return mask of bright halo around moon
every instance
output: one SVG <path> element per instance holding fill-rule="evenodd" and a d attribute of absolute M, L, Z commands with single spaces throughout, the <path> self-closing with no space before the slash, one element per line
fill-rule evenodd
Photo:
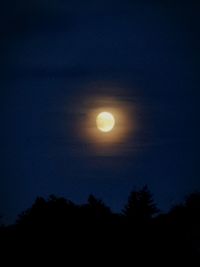
<path fill-rule="evenodd" d="M 100 112 L 96 118 L 96 124 L 98 129 L 103 132 L 109 132 L 114 128 L 115 124 L 115 119 L 113 115 L 109 112 L 101 112 L 101 114 Z"/>

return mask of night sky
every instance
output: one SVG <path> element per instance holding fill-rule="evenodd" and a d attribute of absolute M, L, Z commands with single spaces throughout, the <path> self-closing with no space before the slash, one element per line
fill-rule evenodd
<path fill-rule="evenodd" d="M 0 135 L 1 149 L 0 212 L 6 222 L 13 222 L 18 213 L 31 206 L 36 197 L 52 194 L 65 197 L 77 203 L 84 203 L 91 192 L 102 199 L 115 211 L 119 212 L 123 207 L 131 190 L 147 184 L 154 195 L 160 209 L 166 211 L 172 205 L 181 201 L 186 194 L 200 189 L 199 168 L 198 164 L 199 154 L 199 102 L 200 92 L 199 88 L 200 54 L 200 5 L 192 1 L 135 1 L 131 0 L 115 1 L 84 1 L 44 0 L 16 1 L 8 0 L 0 10 L 0 30 L 1 38 L 0 47 L 1 69 L 0 80 L 1 128 Z M 116 139 L 110 135 L 110 141 L 105 142 L 88 133 L 95 126 L 91 117 L 97 110 L 102 108 L 113 109 L 123 113 L 124 119 L 120 127 L 123 133 L 121 137 Z"/>

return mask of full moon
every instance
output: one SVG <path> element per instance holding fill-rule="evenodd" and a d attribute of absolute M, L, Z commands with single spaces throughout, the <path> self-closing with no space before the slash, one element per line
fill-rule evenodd
<path fill-rule="evenodd" d="M 107 112 L 101 112 L 101 114 L 100 112 L 96 118 L 96 124 L 98 129 L 103 132 L 110 132 L 113 128 L 115 124 L 115 120 L 113 115 L 111 113 Z"/>

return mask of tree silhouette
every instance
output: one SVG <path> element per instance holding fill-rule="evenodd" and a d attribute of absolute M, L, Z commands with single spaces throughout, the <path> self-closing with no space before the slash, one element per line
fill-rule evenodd
<path fill-rule="evenodd" d="M 88 198 L 88 203 L 84 205 L 83 206 L 84 211 L 85 211 L 90 219 L 100 220 L 109 219 L 107 218 L 111 215 L 111 211 L 110 208 L 105 205 L 101 199 L 97 199 L 96 197 L 91 194 Z"/>
<path fill-rule="evenodd" d="M 29 226 L 39 224 L 41 224 L 45 215 L 46 211 L 46 203 L 45 199 L 41 197 L 37 197 L 32 207 L 23 212 L 19 215 L 18 216 L 17 220 L 17 224 L 21 226 Z"/>
<path fill-rule="evenodd" d="M 194 192 L 185 197 L 185 199 L 183 203 L 173 206 L 169 212 L 166 216 L 166 228 L 171 231 L 167 234 L 173 239 L 173 246 L 177 249 L 178 247 L 180 255 L 184 253 L 186 255 L 190 255 L 190 257 L 198 257 L 200 253 L 200 192 Z"/>
<path fill-rule="evenodd" d="M 17 224 L 21 226 L 36 227 L 60 227 L 75 220 L 78 207 L 70 201 L 65 199 L 66 198 L 59 197 L 53 196 L 55 195 L 50 195 L 50 196 L 46 201 L 43 197 L 38 197 L 30 209 L 27 210 L 18 216 L 17 223 Z"/>
<path fill-rule="evenodd" d="M 132 191 L 129 196 L 128 201 L 123 211 L 124 215 L 129 219 L 133 220 L 136 222 L 143 222 L 148 221 L 160 210 L 158 210 L 156 205 L 154 202 L 153 197 L 147 186 L 144 186 L 141 190 L 137 191 Z"/>
<path fill-rule="evenodd" d="M 155 216 L 158 210 L 152 195 L 147 186 L 131 192 L 122 214 L 114 214 L 104 202 L 92 195 L 88 196 L 88 202 L 82 205 L 77 205 L 70 201 L 62 197 L 57 197 L 53 195 L 46 199 L 38 197 L 31 207 L 24 212 L 19 216 L 15 225 L 3 227 L 0 227 L 0 236 L 1 242 L 8 242 L 8 249 L 12 243 L 16 249 L 19 244 L 19 240 L 23 240 L 23 244 L 32 244 L 36 241 L 42 252 L 44 247 L 46 247 L 59 255 L 60 250 L 64 249 L 69 254 L 74 251 L 77 256 L 85 246 L 86 239 L 89 244 L 87 248 L 87 253 L 93 249 L 98 252 L 106 248 L 109 253 L 112 247 L 114 252 L 111 257 L 117 259 L 118 255 L 123 255 L 123 259 L 127 259 L 136 264 L 137 258 L 141 264 L 142 255 L 151 255 L 154 261 L 156 253 L 169 260 L 176 259 L 180 262 L 181 258 L 185 262 L 189 258 L 188 266 L 192 266 L 191 259 L 198 262 L 200 251 L 200 193 L 196 192 L 191 194 L 186 197 L 183 203 L 175 206 L 167 213 Z M 134 261 L 132 261 L 132 253 L 129 254 L 130 249 L 134 254 Z M 100 244 L 104 245 L 97 249 Z"/>
<path fill-rule="evenodd" d="M 169 215 L 172 219 L 174 221 L 177 223 L 177 222 L 181 222 L 181 224 L 194 223 L 200 223 L 200 192 L 193 192 L 185 197 L 185 201 L 181 204 L 176 205 L 170 209 Z"/>
<path fill-rule="evenodd" d="M 200 213 L 200 192 L 195 192 L 193 193 L 192 193 L 187 196 L 186 195 L 185 202 L 185 207 L 189 210 L 194 214 L 199 215 Z"/>

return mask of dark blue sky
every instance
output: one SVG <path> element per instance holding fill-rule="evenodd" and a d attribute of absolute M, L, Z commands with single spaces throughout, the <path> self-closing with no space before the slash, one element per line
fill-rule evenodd
<path fill-rule="evenodd" d="M 171 205 L 182 200 L 185 194 L 200 189 L 198 161 L 199 157 L 199 78 L 200 64 L 199 5 L 192 1 L 82 1 L 44 0 L 15 2 L 10 0 L 1 8 L 0 21 L 1 42 L 0 46 L 1 68 L 0 82 L 1 120 L 1 168 L 0 191 L 0 212 L 8 222 L 13 221 L 18 213 L 30 206 L 38 195 L 45 196 L 51 194 L 62 195 L 77 203 L 86 201 L 88 194 L 92 193 L 101 198 L 116 211 L 121 210 L 131 189 L 147 184 L 153 193 L 160 208 L 166 210 Z M 137 133 L 115 145 L 115 151 L 120 149 L 121 153 L 95 153 L 91 148 L 93 141 L 80 136 L 87 124 L 87 117 L 97 100 L 99 106 L 102 99 L 109 99 L 108 104 L 113 105 L 117 102 L 119 108 L 130 107 L 134 109 L 134 114 L 129 113 L 130 125 L 135 117 L 139 126 Z"/>

